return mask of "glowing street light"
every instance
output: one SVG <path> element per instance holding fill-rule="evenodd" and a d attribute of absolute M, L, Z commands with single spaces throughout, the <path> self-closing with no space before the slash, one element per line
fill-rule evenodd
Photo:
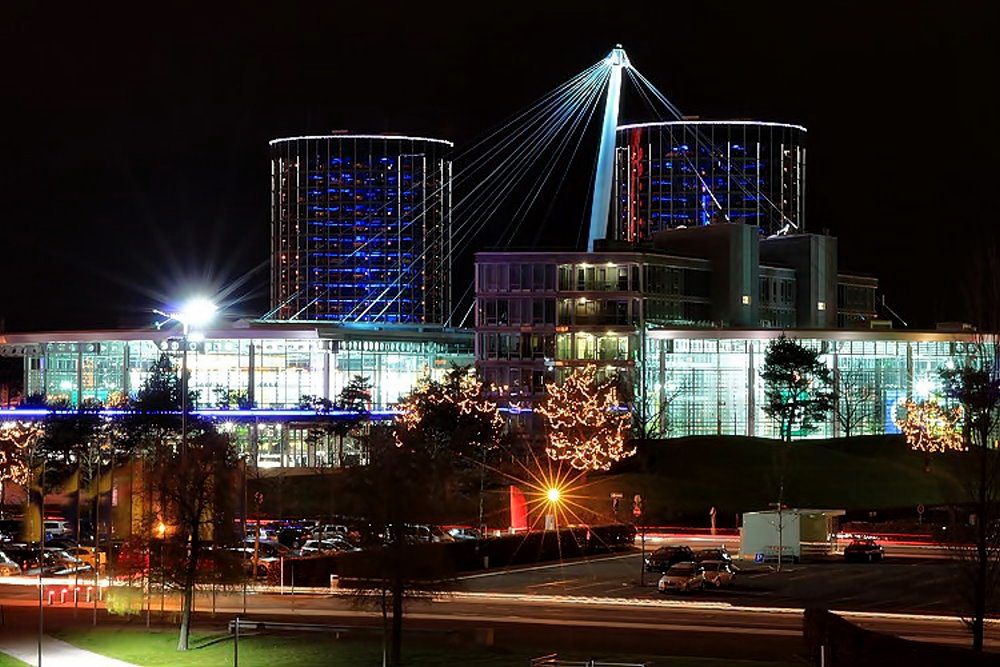
<path fill-rule="evenodd" d="M 154 308 L 153 312 L 172 320 L 179 322 L 182 326 L 182 349 L 181 394 L 182 401 L 181 412 L 181 446 L 182 454 L 186 454 L 187 444 L 187 400 L 188 396 L 187 383 L 188 368 L 187 361 L 189 338 L 194 338 L 194 335 L 189 336 L 191 327 L 197 328 L 208 324 L 218 311 L 218 307 L 210 300 L 204 297 L 195 297 L 185 302 L 176 312 L 168 313 Z M 201 334 L 194 334 L 203 338 Z"/>
<path fill-rule="evenodd" d="M 546 498 L 550 504 L 556 504 L 560 502 L 562 494 L 559 488 L 553 487 L 546 490 Z"/>

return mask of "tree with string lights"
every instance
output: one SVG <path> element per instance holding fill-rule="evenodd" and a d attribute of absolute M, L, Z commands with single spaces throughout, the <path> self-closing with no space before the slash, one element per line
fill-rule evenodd
<path fill-rule="evenodd" d="M 20 486 L 25 486 L 30 482 L 31 460 L 34 449 L 42 430 L 35 424 L 30 422 L 8 422 L 0 426 L 0 512 L 4 505 L 6 484 L 9 483 Z"/>
<path fill-rule="evenodd" d="M 918 402 L 906 400 L 902 417 L 895 422 L 904 436 L 908 445 L 912 450 L 930 453 L 938 453 L 950 451 L 964 451 L 966 447 L 962 434 L 962 407 L 956 407 L 949 410 L 933 400 Z"/>
<path fill-rule="evenodd" d="M 536 410 L 545 420 L 547 439 L 546 453 L 553 460 L 566 461 L 574 468 L 580 470 L 609 470 L 614 463 L 635 454 L 635 448 L 628 445 L 632 419 L 629 408 L 620 399 L 617 381 L 613 378 L 599 379 L 596 366 L 588 365 L 574 371 L 560 384 L 547 384 L 545 398 Z"/>

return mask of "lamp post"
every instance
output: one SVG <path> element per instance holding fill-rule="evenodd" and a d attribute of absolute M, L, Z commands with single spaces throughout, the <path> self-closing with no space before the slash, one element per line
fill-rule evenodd
<path fill-rule="evenodd" d="M 191 328 L 203 326 L 211 321 L 218 310 L 217 306 L 207 298 L 197 297 L 185 302 L 178 311 L 170 313 L 153 309 L 155 313 L 180 323 L 182 327 L 182 357 L 181 380 L 181 447 L 182 457 L 186 452 L 187 446 L 188 376 L 188 367 L 187 360 Z"/>
<path fill-rule="evenodd" d="M 166 530 L 166 526 L 161 520 L 157 527 L 157 531 L 160 541 L 160 560 L 159 564 L 160 572 L 160 584 L 161 593 L 160 616 L 162 621 L 164 614 L 165 579 L 164 546 L 164 542 Z"/>

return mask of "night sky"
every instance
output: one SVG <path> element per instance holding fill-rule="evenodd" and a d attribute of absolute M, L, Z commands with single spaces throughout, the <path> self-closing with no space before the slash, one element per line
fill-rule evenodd
<path fill-rule="evenodd" d="M 841 268 L 878 276 L 889 304 L 915 327 L 963 317 L 960 289 L 968 254 L 997 232 L 998 168 L 995 19 L 978 3 L 800 3 L 763 10 L 766 3 L 602 3 L 586 10 L 586 3 L 462 3 L 437 11 L 428 3 L 318 2 L 241 5 L 156 3 L 159 13 L 148 13 L 148 3 L 7 3 L 0 27 L 5 116 L 0 204 L 3 278 L 0 313 L 8 331 L 149 324 L 151 308 L 192 291 L 212 291 L 239 280 L 230 315 L 259 315 L 267 309 L 269 229 L 268 138 L 336 130 L 395 132 L 452 139 L 460 147 L 605 55 L 619 41 L 633 63 L 687 114 L 708 118 L 748 118 L 799 123 L 808 127 L 807 231 L 828 230 L 840 238 Z M 597 135 L 545 219 L 542 245 L 577 237 Z M 622 122 L 648 119 L 627 105 Z M 473 258 L 468 253 L 456 260 L 465 276 Z"/>

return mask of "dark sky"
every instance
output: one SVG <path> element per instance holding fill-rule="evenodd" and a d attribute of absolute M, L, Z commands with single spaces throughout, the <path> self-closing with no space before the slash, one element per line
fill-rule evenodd
<path fill-rule="evenodd" d="M 243 277 L 233 314 L 259 314 L 267 309 L 268 271 L 254 269 L 267 261 L 269 229 L 268 138 L 341 129 L 397 132 L 453 139 L 460 146 L 604 56 L 615 42 L 623 43 L 633 63 L 687 114 L 796 122 L 809 127 L 807 230 L 829 229 L 841 242 L 841 267 L 879 276 L 889 303 L 917 327 L 962 316 L 959 292 L 968 256 L 997 230 L 997 123 L 995 19 L 983 3 L 634 3 L 461 3 L 434 11 L 436 3 L 314 2 L 304 3 L 214 4 L 7 3 L 0 26 L 0 56 L 6 116 L 0 197 L 3 279 L 0 308 L 7 330 L 109 326 L 150 322 L 149 309 L 186 292 L 212 289 Z M 565 186 L 574 202 L 548 215 L 545 239 L 576 235 L 587 185 L 578 178 Z M 584 147 L 582 180 L 593 161 L 593 149 Z"/>

